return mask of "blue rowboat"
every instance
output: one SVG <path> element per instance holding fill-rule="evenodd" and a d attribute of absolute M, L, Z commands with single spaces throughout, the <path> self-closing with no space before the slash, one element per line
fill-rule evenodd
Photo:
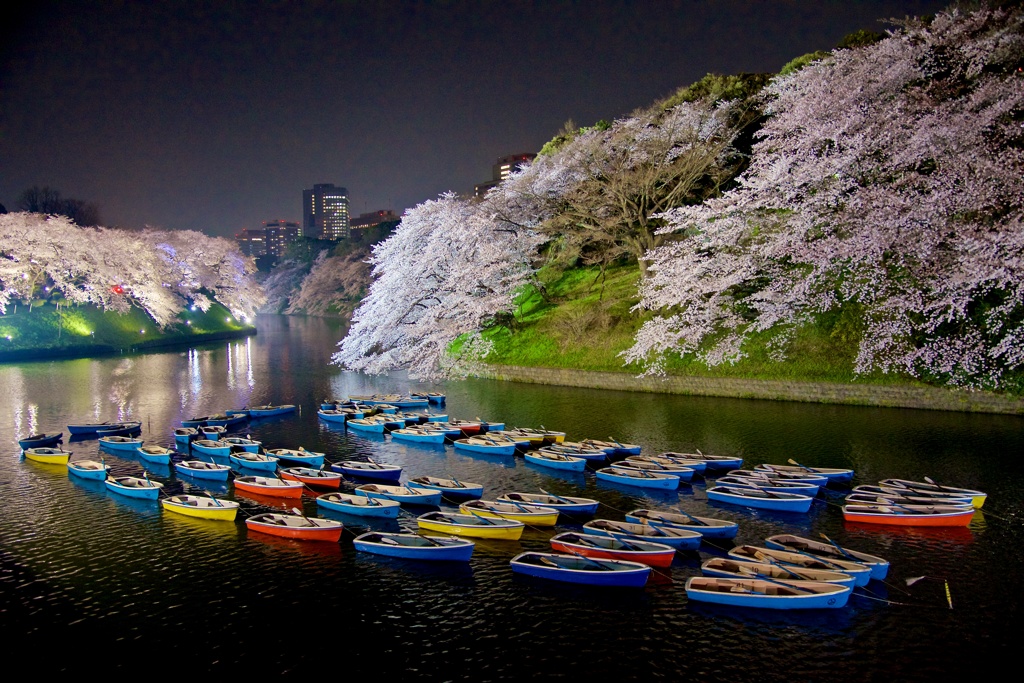
<path fill-rule="evenodd" d="M 380 416 L 372 416 L 368 417 L 350 419 L 345 422 L 346 427 L 354 431 L 362 432 L 384 434 L 390 421 L 393 425 L 393 421 L 384 418 Z"/>
<path fill-rule="evenodd" d="M 196 416 L 186 420 L 182 420 L 182 427 L 191 427 L 198 428 L 204 426 L 209 416 Z"/>
<path fill-rule="evenodd" d="M 262 442 L 245 437 L 231 436 L 223 436 L 220 440 L 233 446 L 232 452 L 237 452 L 239 449 L 254 453 L 259 453 Z"/>
<path fill-rule="evenodd" d="M 336 492 L 332 492 L 321 495 L 316 498 L 317 505 L 325 509 L 346 514 L 378 518 L 397 519 L 402 505 L 396 501 L 367 496 Z"/>
<path fill-rule="evenodd" d="M 630 539 L 647 540 L 667 545 L 677 550 L 697 550 L 700 546 L 702 539 L 701 533 L 685 529 L 664 525 L 656 525 L 599 519 L 587 522 L 582 526 L 584 533 Z"/>
<path fill-rule="evenodd" d="M 697 453 L 666 452 L 659 456 L 685 460 L 696 460 L 705 462 L 707 470 L 721 471 L 741 468 L 743 463 L 743 457 L 702 454 L 699 450 Z"/>
<path fill-rule="evenodd" d="M 20 447 L 23 451 L 31 448 L 50 447 L 62 442 L 63 433 L 59 432 L 54 434 L 43 434 L 43 433 L 31 435 L 18 441 Z"/>
<path fill-rule="evenodd" d="M 583 458 L 547 451 L 540 449 L 538 451 L 524 453 L 524 460 L 537 465 L 562 470 L 581 472 L 586 469 L 587 460 Z"/>
<path fill-rule="evenodd" d="M 456 450 L 460 450 L 489 455 L 498 455 L 505 456 L 514 455 L 516 451 L 517 445 L 514 441 L 498 440 L 488 437 L 468 437 L 470 438 L 457 439 L 452 442 Z"/>
<path fill-rule="evenodd" d="M 105 484 L 108 490 L 127 497 L 151 500 L 157 500 L 160 491 L 163 487 L 162 483 L 149 480 L 148 477 L 138 477 L 127 476 L 123 477 L 113 477 L 105 479 Z"/>
<path fill-rule="evenodd" d="M 607 451 L 598 448 L 586 447 L 576 442 L 564 442 L 551 444 L 543 447 L 539 450 L 567 455 L 584 459 L 591 462 L 603 462 L 607 460 L 609 454 Z"/>
<path fill-rule="evenodd" d="M 228 457 L 232 465 L 250 470 L 271 472 L 277 469 L 278 465 L 278 458 L 264 454 L 251 452 L 242 450 L 244 451 L 232 451 Z"/>
<path fill-rule="evenodd" d="M 427 420 L 428 423 L 448 422 L 449 418 L 449 414 L 429 414 Z"/>
<path fill-rule="evenodd" d="M 99 438 L 99 446 L 112 450 L 129 451 L 135 451 L 143 445 L 143 439 L 124 436 L 103 436 Z"/>
<path fill-rule="evenodd" d="M 717 557 L 706 561 L 701 566 L 702 575 L 731 578 L 760 578 L 769 580 L 796 581 L 812 581 L 835 584 L 854 588 L 857 580 L 851 575 L 839 571 L 804 568 L 793 565 L 784 565 L 777 563 L 749 561 L 728 557 Z"/>
<path fill-rule="evenodd" d="M 79 460 L 77 461 L 69 461 L 67 464 L 69 474 L 83 479 L 92 480 L 106 480 L 110 467 L 101 462 L 90 460 Z"/>
<path fill-rule="evenodd" d="M 863 563 L 841 559 L 827 558 L 800 551 L 790 550 L 780 550 L 772 548 L 741 545 L 728 550 L 728 556 L 742 560 L 772 563 L 781 565 L 841 572 L 854 577 L 856 586 L 866 586 L 871 579 L 872 569 Z"/>
<path fill-rule="evenodd" d="M 634 561 L 597 559 L 583 556 L 526 551 L 517 555 L 509 562 L 514 572 L 539 578 L 585 585 L 611 587 L 644 587 L 652 570 L 650 566 Z"/>
<path fill-rule="evenodd" d="M 205 439 L 198 439 L 191 442 L 190 446 L 193 451 L 201 454 L 216 457 L 228 457 L 232 450 L 231 444 L 221 440 Z"/>
<path fill-rule="evenodd" d="M 371 461 L 343 461 L 330 465 L 331 470 L 350 476 L 396 482 L 400 479 L 402 472 L 402 466 L 384 464 Z"/>
<path fill-rule="evenodd" d="M 319 418 L 327 422 L 340 423 L 345 423 L 349 416 L 355 416 L 356 411 L 349 412 L 333 408 L 322 408 L 317 413 Z M 357 417 L 362 417 L 363 413 L 359 412 Z"/>
<path fill-rule="evenodd" d="M 198 428 L 194 427 L 182 427 L 174 430 L 174 437 L 176 442 L 179 443 L 187 444 L 194 440 L 202 437 L 202 435 Z"/>
<path fill-rule="evenodd" d="M 851 469 L 843 468 L 826 468 L 808 467 L 798 464 L 788 465 L 760 464 L 755 466 L 755 470 L 761 470 L 769 472 L 784 473 L 798 473 L 825 476 L 830 482 L 843 483 L 851 481 L 855 472 Z"/>
<path fill-rule="evenodd" d="M 267 455 L 277 458 L 285 464 L 291 464 L 314 468 L 322 467 L 325 460 L 325 454 L 320 452 L 307 451 L 301 446 L 297 449 L 288 449 L 284 448 L 267 450 Z"/>
<path fill-rule="evenodd" d="M 507 425 L 503 422 L 491 422 L 482 420 L 478 422 L 480 426 L 479 429 L 480 433 L 489 433 L 493 431 L 504 431 Z"/>
<path fill-rule="evenodd" d="M 225 410 L 225 414 L 230 415 L 240 415 L 248 417 L 249 415 L 249 410 L 246 406 L 241 409 L 231 409 Z"/>
<path fill-rule="evenodd" d="M 871 578 L 877 580 L 884 580 L 887 575 L 890 563 L 883 558 L 871 554 L 837 545 L 829 539 L 825 542 L 810 539 L 790 534 L 780 534 L 767 537 L 764 544 L 769 548 L 774 549 L 802 552 L 832 560 L 842 559 L 865 564 L 871 569 Z"/>
<path fill-rule="evenodd" d="M 726 473 L 727 476 L 756 477 L 766 478 L 780 482 L 792 482 L 812 484 L 820 487 L 827 486 L 829 480 L 827 476 L 808 473 L 779 472 L 771 470 L 759 469 L 752 470 L 744 469 L 731 470 Z"/>
<path fill-rule="evenodd" d="M 587 447 L 604 449 L 610 455 L 620 455 L 625 456 L 641 454 L 641 446 L 633 444 L 627 444 L 614 440 L 605 441 L 603 440 L 586 439 L 579 443 Z"/>
<path fill-rule="evenodd" d="M 378 484 L 366 484 L 355 487 L 355 494 L 368 497 L 395 501 L 401 504 L 432 506 L 440 506 L 442 498 L 441 491 L 434 489 L 422 489 L 406 486 L 393 486 Z"/>
<path fill-rule="evenodd" d="M 637 469 L 629 469 L 614 467 L 607 467 L 596 470 L 597 479 L 625 485 L 668 490 L 677 490 L 681 481 L 679 477 L 674 475 L 655 473 Z"/>
<path fill-rule="evenodd" d="M 230 467 L 226 465 L 216 464 L 198 460 L 185 460 L 174 464 L 175 469 L 178 473 L 200 479 L 209 479 L 213 480 L 226 481 L 230 473 Z"/>
<path fill-rule="evenodd" d="M 95 432 L 98 437 L 109 436 L 131 436 L 141 433 L 141 422 L 137 421 L 131 422 L 113 424 L 103 429 L 99 429 Z"/>
<path fill-rule="evenodd" d="M 692 460 L 681 458 L 667 457 L 663 454 L 661 455 L 628 455 L 621 463 L 630 463 L 634 461 L 651 462 L 677 467 L 687 467 L 693 470 L 695 474 L 703 476 L 707 468 L 707 461 L 703 460 Z"/>
<path fill-rule="evenodd" d="M 457 426 L 451 424 L 446 420 L 430 423 L 430 428 L 441 431 L 445 434 L 446 439 L 453 440 L 464 437 L 462 430 Z"/>
<path fill-rule="evenodd" d="M 284 405 L 262 405 L 249 408 L 249 418 L 259 418 L 280 415 L 296 411 L 297 405 L 286 404 Z"/>
<path fill-rule="evenodd" d="M 208 417 L 204 426 L 214 426 L 231 427 L 246 422 L 248 418 L 248 415 L 238 414 L 229 414 L 225 413 L 223 414 L 213 415 Z"/>
<path fill-rule="evenodd" d="M 426 398 L 430 404 L 439 405 L 443 405 L 446 401 L 446 395 L 438 392 L 411 392 L 410 396 L 414 398 Z"/>
<path fill-rule="evenodd" d="M 416 560 L 447 561 L 469 561 L 475 547 L 475 543 L 466 539 L 447 537 L 428 536 L 410 533 L 388 533 L 371 531 L 354 538 L 354 545 L 357 550 L 385 556 Z"/>
<path fill-rule="evenodd" d="M 618 469 L 629 470 L 640 470 L 651 473 L 657 473 L 677 476 L 683 482 L 691 482 L 696 471 L 687 466 L 666 464 L 653 462 L 634 460 L 622 460 L 613 466 Z"/>
<path fill-rule="evenodd" d="M 747 507 L 780 511 L 805 513 L 809 511 L 814 499 L 810 496 L 787 493 L 777 493 L 754 488 L 719 486 L 715 486 L 707 489 L 706 493 L 708 500 Z"/>
<path fill-rule="evenodd" d="M 394 440 L 405 441 L 415 443 L 430 443 L 443 444 L 446 437 L 444 430 L 428 430 L 408 428 L 403 428 L 391 431 L 391 435 Z"/>
<path fill-rule="evenodd" d="M 500 502 L 511 502 L 536 506 L 548 507 L 556 510 L 560 513 L 569 516 L 583 517 L 595 514 L 600 504 L 597 500 L 586 498 L 560 496 L 544 492 L 537 494 L 533 493 L 511 492 L 497 496 L 496 500 Z"/>
<path fill-rule="evenodd" d="M 160 446 L 149 445 L 151 446 L 142 446 L 137 449 L 137 453 L 141 459 L 151 463 L 162 465 L 168 465 L 171 461 L 171 456 L 177 454 L 176 450 Z"/>
<path fill-rule="evenodd" d="M 484 487 L 480 484 L 453 479 L 424 476 L 409 479 L 407 483 L 418 488 L 436 489 L 442 493 L 442 497 L 457 498 L 478 498 L 483 495 Z"/>
<path fill-rule="evenodd" d="M 91 435 L 95 435 L 97 431 L 104 429 L 110 429 L 115 425 L 122 424 L 119 422 L 113 423 L 108 421 L 97 423 L 87 423 L 69 424 L 68 429 L 69 433 L 74 436 Z"/>
<path fill-rule="evenodd" d="M 625 514 L 626 522 L 656 524 L 671 526 L 698 532 L 705 538 L 718 538 L 723 539 L 734 538 L 738 532 L 739 525 L 735 522 L 713 518 L 693 516 L 680 510 L 680 513 L 665 512 L 647 509 L 636 509 Z"/>
<path fill-rule="evenodd" d="M 198 428 L 203 438 L 214 440 L 218 440 L 227 433 L 227 428 L 219 425 L 204 425 Z"/>
<path fill-rule="evenodd" d="M 827 583 L 771 581 L 759 578 L 743 579 L 699 576 L 688 578 L 685 587 L 688 599 L 700 602 L 734 606 L 775 609 L 807 609 L 840 608 L 845 606 L 852 591 L 851 587 Z"/>
<path fill-rule="evenodd" d="M 715 483 L 720 486 L 760 489 L 767 492 L 796 494 L 814 497 L 818 492 L 820 487 L 816 484 L 796 482 L 786 482 L 775 479 L 727 475 L 718 478 Z"/>

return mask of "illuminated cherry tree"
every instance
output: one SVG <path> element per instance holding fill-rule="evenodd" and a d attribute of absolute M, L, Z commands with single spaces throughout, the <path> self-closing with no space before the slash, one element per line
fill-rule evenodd
<path fill-rule="evenodd" d="M 480 333 L 499 312 L 512 310 L 514 295 L 533 275 L 529 262 L 540 241 L 529 227 L 502 219 L 495 209 L 500 193 L 491 201 L 474 203 L 449 193 L 408 210 L 392 237 L 374 247 L 370 259 L 374 280 L 365 299 L 354 313 L 352 326 L 333 357 L 333 362 L 346 368 L 376 374 L 399 368 L 409 369 L 410 377 L 422 379 L 465 375 L 486 355 L 492 345 Z M 458 351 L 451 354 L 455 341 Z"/>
<path fill-rule="evenodd" d="M 826 311 L 854 309 L 863 322 L 854 370 L 906 373 L 972 387 L 998 387 L 1005 371 L 1024 367 L 1024 157 L 1024 11 L 984 7 L 972 13 L 944 12 L 929 22 L 907 22 L 875 45 L 836 52 L 774 83 L 767 89 L 767 121 L 739 187 L 720 198 L 666 212 L 666 229 L 680 239 L 649 251 L 651 277 L 642 284 L 640 309 L 655 312 L 624 357 L 659 372 L 666 353 L 695 353 L 711 366 L 743 357 L 743 342 L 754 332 L 774 331 L 777 357 L 784 356 L 792 330 Z"/>

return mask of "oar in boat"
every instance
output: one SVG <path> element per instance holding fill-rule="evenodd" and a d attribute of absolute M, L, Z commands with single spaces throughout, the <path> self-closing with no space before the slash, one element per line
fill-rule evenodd
<path fill-rule="evenodd" d="M 798 580 L 802 580 L 804 578 L 781 563 L 759 551 L 755 551 L 754 556 L 755 558 L 780 569 L 791 575 Z"/>
<path fill-rule="evenodd" d="M 827 541 L 846 557 L 852 561 L 860 561 L 830 538 L 826 535 L 824 533 L 820 533 L 820 536 Z"/>
<path fill-rule="evenodd" d="M 531 511 L 527 508 L 521 504 L 511 500 L 509 500 L 510 503 L 515 506 L 522 511 L 526 513 L 530 513 Z"/>
<path fill-rule="evenodd" d="M 847 572 L 850 570 L 824 557 L 818 556 L 796 549 L 788 549 L 789 552 L 793 552 L 811 559 L 825 564 L 840 572 Z"/>
<path fill-rule="evenodd" d="M 301 510 L 296 507 L 292 507 L 292 512 L 293 512 L 303 518 L 309 525 L 314 527 L 319 526 L 316 524 L 304 514 Z"/>
<path fill-rule="evenodd" d="M 876 502 L 885 507 L 896 507 L 905 510 L 910 513 L 920 512 L 915 509 L 895 502 L 886 498 L 876 497 Z M 934 505 L 925 505 L 925 507 L 930 510 L 935 510 L 936 506 Z"/>
<path fill-rule="evenodd" d="M 496 524 L 498 523 L 490 519 L 485 516 L 481 515 L 470 509 L 469 510 L 470 514 L 482 520 L 486 523 L 492 525 Z"/>
<path fill-rule="evenodd" d="M 703 526 L 711 526 L 707 523 L 679 508 L 674 508 L 674 510 L 687 517 L 696 525 Z"/>
<path fill-rule="evenodd" d="M 223 505 L 210 491 L 206 490 L 203 491 L 216 503 L 218 507 L 223 507 Z"/>
<path fill-rule="evenodd" d="M 624 448 L 625 446 L 613 437 L 609 436 L 610 441 L 614 443 L 620 448 Z"/>
<path fill-rule="evenodd" d="M 610 571 L 614 568 L 586 556 L 574 550 L 569 549 L 573 554 L 593 564 L 597 567 L 603 571 Z"/>
<path fill-rule="evenodd" d="M 540 489 L 541 493 L 548 496 L 552 497 L 564 503 L 571 504 L 573 501 L 563 497 L 556 494 L 551 493 L 543 489 Z"/>
<path fill-rule="evenodd" d="M 931 478 L 927 476 L 922 477 L 925 482 L 940 489 L 951 490 L 956 491 L 956 487 L 950 487 L 938 484 Z"/>
<path fill-rule="evenodd" d="M 803 465 L 795 461 L 795 460 L 791 458 L 786 461 L 791 464 L 799 467 L 809 472 L 818 472 L 818 470 Z"/>

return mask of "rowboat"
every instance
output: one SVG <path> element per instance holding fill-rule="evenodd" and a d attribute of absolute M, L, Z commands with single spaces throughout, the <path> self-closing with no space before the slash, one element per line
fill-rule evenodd
<path fill-rule="evenodd" d="M 249 408 L 249 418 L 257 418 L 273 416 L 294 412 L 296 409 L 296 405 L 287 404 L 283 405 L 262 405 Z"/>
<path fill-rule="evenodd" d="M 440 561 L 470 561 L 476 543 L 461 538 L 430 536 L 408 533 L 390 533 L 371 531 L 356 537 L 353 543 L 357 550 L 375 554 L 406 559 Z"/>
<path fill-rule="evenodd" d="M 204 426 L 209 416 L 195 416 L 189 419 L 182 420 L 182 427 L 190 427 L 197 428 Z"/>
<path fill-rule="evenodd" d="M 437 489 L 442 492 L 442 496 L 468 498 L 482 496 L 484 488 L 482 484 L 464 482 L 460 480 L 427 476 L 420 476 L 408 480 L 408 484 L 421 488 Z"/>
<path fill-rule="evenodd" d="M 632 471 L 637 470 L 642 470 L 647 472 L 658 473 L 677 476 L 681 482 L 690 482 L 695 474 L 694 470 L 687 466 L 666 464 L 655 462 L 636 460 L 623 460 L 616 463 L 614 467 L 618 469 L 628 470 Z"/>
<path fill-rule="evenodd" d="M 41 463 L 50 464 L 67 464 L 72 453 L 59 448 L 45 447 L 39 447 L 37 448 L 30 448 L 23 451 L 23 454 L 26 459 Z"/>
<path fill-rule="evenodd" d="M 698 532 L 705 538 L 713 538 L 724 539 L 733 538 L 737 535 L 739 526 L 736 522 L 707 517 L 698 517 L 681 511 L 677 513 L 660 511 L 648 509 L 636 509 L 626 513 L 625 518 L 627 522 L 655 524 L 662 524 Z"/>
<path fill-rule="evenodd" d="M 524 460 L 533 464 L 554 469 L 582 472 L 586 469 L 587 460 L 580 457 L 576 457 L 549 451 L 545 449 L 540 449 L 533 452 L 528 452 L 524 454 Z"/>
<path fill-rule="evenodd" d="M 797 482 L 785 482 L 765 477 L 748 477 L 729 475 L 718 477 L 715 483 L 719 486 L 747 488 L 752 488 L 767 492 L 796 494 L 813 497 L 817 495 L 820 487 L 816 484 Z"/>
<path fill-rule="evenodd" d="M 824 542 L 789 534 L 779 534 L 767 537 L 765 543 L 767 547 L 785 550 L 799 551 L 832 559 L 843 559 L 861 563 L 867 565 L 871 570 L 872 579 L 883 580 L 887 577 L 889 562 L 883 558 L 863 552 L 840 546 L 830 541 Z"/>
<path fill-rule="evenodd" d="M 553 430 L 548 430 L 544 428 L 539 429 L 523 427 L 514 428 L 505 430 L 501 433 L 514 437 L 520 437 L 528 439 L 535 446 L 539 446 L 544 444 L 559 443 L 565 441 L 565 432 Z"/>
<path fill-rule="evenodd" d="M 381 416 L 371 416 L 367 417 L 350 419 L 346 421 L 346 427 L 358 432 L 381 433 L 385 432 L 389 421 Z"/>
<path fill-rule="evenodd" d="M 743 458 L 735 456 L 712 455 L 704 454 L 698 451 L 697 453 L 666 452 L 659 455 L 662 457 L 666 457 L 685 460 L 695 460 L 705 462 L 707 470 L 725 470 L 742 468 Z"/>
<path fill-rule="evenodd" d="M 430 417 L 428 413 L 420 411 L 406 411 L 400 410 L 394 414 L 394 417 L 401 419 L 408 426 L 424 424 L 428 422 Z"/>
<path fill-rule="evenodd" d="M 428 425 L 431 430 L 442 431 L 445 435 L 446 441 L 467 437 L 460 428 L 452 425 L 447 421 L 441 421 L 437 422 L 432 422 Z"/>
<path fill-rule="evenodd" d="M 489 435 L 485 438 L 481 437 L 470 437 L 454 440 L 453 445 L 456 450 L 461 450 L 490 455 L 496 455 L 509 456 L 515 454 L 517 446 L 514 441 L 498 441 Z"/>
<path fill-rule="evenodd" d="M 99 438 L 99 446 L 113 450 L 125 450 L 134 451 L 138 448 L 143 445 L 143 439 L 139 438 L 134 438 L 126 436 L 103 436 Z"/>
<path fill-rule="evenodd" d="M 858 485 L 851 490 L 851 493 L 845 499 L 851 502 L 854 495 L 866 497 L 883 497 L 895 500 L 904 499 L 902 502 L 921 504 L 968 504 L 973 506 L 973 496 L 966 493 L 960 493 L 928 491 L 920 491 L 897 486 Z M 865 501 L 871 503 L 878 501 Z"/>
<path fill-rule="evenodd" d="M 480 426 L 479 431 L 482 433 L 487 433 L 500 431 L 505 429 L 506 425 L 504 422 L 488 421 L 477 418 L 477 422 Z"/>
<path fill-rule="evenodd" d="M 240 409 L 228 409 L 224 411 L 228 415 L 238 415 L 249 416 L 249 407 L 244 407 Z"/>
<path fill-rule="evenodd" d="M 174 495 L 161 500 L 163 509 L 169 511 L 192 517 L 215 520 L 234 521 L 240 503 L 234 501 L 215 499 L 217 498 L 189 495 Z"/>
<path fill-rule="evenodd" d="M 324 464 L 325 458 L 325 453 L 309 451 L 300 446 L 299 449 L 294 449 L 280 448 L 267 450 L 266 453 L 271 456 L 277 458 L 285 464 L 291 464 L 309 467 L 320 467 Z"/>
<path fill-rule="evenodd" d="M 616 440 L 611 440 L 607 441 L 590 439 L 584 439 L 581 443 L 586 446 L 594 448 L 599 448 L 606 451 L 610 455 L 621 455 L 625 456 L 632 455 L 639 455 L 641 452 L 641 446 L 634 444 L 622 443 Z"/>
<path fill-rule="evenodd" d="M 691 530 L 662 525 L 658 525 L 598 519 L 589 521 L 582 525 L 584 533 L 606 536 L 629 540 L 648 540 L 667 545 L 677 550 L 697 550 L 701 543 L 702 538 L 701 534 Z"/>
<path fill-rule="evenodd" d="M 987 497 L 986 493 L 977 490 L 939 485 L 929 480 L 922 482 L 900 479 L 885 479 L 878 483 L 882 486 L 891 486 L 904 488 L 919 492 L 930 492 L 940 494 L 969 495 L 972 499 L 972 506 L 979 509 L 982 508 Z"/>
<path fill-rule="evenodd" d="M 827 476 L 809 473 L 785 472 L 771 470 L 745 469 L 738 469 L 727 471 L 726 476 L 737 476 L 751 478 L 765 478 L 781 482 L 792 482 L 812 484 L 821 487 L 827 485 L 829 480 Z"/>
<path fill-rule="evenodd" d="M 198 460 L 184 460 L 174 464 L 174 468 L 178 473 L 200 479 L 206 479 L 223 481 L 227 480 L 231 470 L 228 465 L 219 464 Z"/>
<path fill-rule="evenodd" d="M 651 541 L 635 540 L 590 534 L 579 534 L 572 532 L 566 532 L 553 536 L 549 541 L 552 549 L 557 552 L 583 555 L 588 557 L 634 561 L 656 567 L 669 567 L 672 563 L 676 553 L 675 549 L 669 546 Z"/>
<path fill-rule="evenodd" d="M 168 465 L 171 461 L 171 457 L 178 453 L 173 449 L 156 445 L 144 445 L 137 449 L 138 454 L 141 459 L 154 464 Z"/>
<path fill-rule="evenodd" d="M 609 456 L 609 451 L 594 447 L 588 447 L 580 443 L 572 442 L 564 442 L 544 446 L 540 450 L 547 452 L 551 452 L 581 458 L 591 462 L 602 462 L 607 460 Z"/>
<path fill-rule="evenodd" d="M 484 428 L 484 422 L 477 420 L 465 420 L 449 418 L 444 424 L 449 428 L 458 429 L 461 435 L 465 437 L 469 437 L 489 431 Z M 501 430 L 505 426 L 501 424 Z"/>
<path fill-rule="evenodd" d="M 349 418 L 356 419 L 364 417 L 365 413 L 362 411 L 358 411 L 353 409 L 325 408 L 321 407 L 317 412 L 319 418 L 327 422 L 340 423 L 345 423 Z"/>
<path fill-rule="evenodd" d="M 926 495 L 914 495 L 913 491 L 905 494 L 892 492 L 876 493 L 852 492 L 844 497 L 844 503 L 871 505 L 877 504 L 888 505 L 964 505 L 973 507 L 972 498 L 965 497 L 938 498 Z"/>
<path fill-rule="evenodd" d="M 106 488 L 111 491 L 128 497 L 154 500 L 158 498 L 160 490 L 164 487 L 163 483 L 151 481 L 146 477 L 139 477 L 126 476 L 122 477 L 109 477 L 105 479 Z"/>
<path fill-rule="evenodd" d="M 864 586 L 870 581 L 872 574 L 872 569 L 863 563 L 840 559 L 833 559 L 817 556 L 801 551 L 785 550 L 747 545 L 740 545 L 729 550 L 727 554 L 731 557 L 737 559 L 770 563 L 813 569 L 820 569 L 845 573 L 854 577 L 856 586 Z"/>
<path fill-rule="evenodd" d="M 88 435 L 95 434 L 98 430 L 109 429 L 115 425 L 123 424 L 120 422 L 113 422 L 105 421 L 97 423 L 90 423 L 68 424 L 68 430 L 71 435 Z"/>
<path fill-rule="evenodd" d="M 236 476 L 233 480 L 233 484 L 236 490 L 253 494 L 284 498 L 301 498 L 305 487 L 301 482 L 289 481 L 274 477 L 268 477 L 253 475 Z"/>
<path fill-rule="evenodd" d="M 607 467 L 596 470 L 596 475 L 598 479 L 626 485 L 669 490 L 677 490 L 681 481 L 678 476 L 666 474 L 648 472 L 644 470 L 613 467 Z"/>
<path fill-rule="evenodd" d="M 402 473 L 402 466 L 386 464 L 373 461 L 343 461 L 331 465 L 331 470 L 350 476 L 387 481 L 398 481 Z"/>
<path fill-rule="evenodd" d="M 496 539 L 501 540 L 520 540 L 526 524 L 516 520 L 489 518 L 485 516 L 444 512 L 440 511 L 431 511 L 417 517 L 417 524 L 420 529 L 439 532 L 451 535 Z"/>
<path fill-rule="evenodd" d="M 883 505 L 847 504 L 842 507 L 844 520 L 851 522 L 903 526 L 957 527 L 968 526 L 972 519 L 976 508 L 969 505 L 909 505 L 895 504 Z"/>
<path fill-rule="evenodd" d="M 788 493 L 777 493 L 760 489 L 730 486 L 715 486 L 707 489 L 706 493 L 708 500 L 747 507 L 779 511 L 807 513 L 815 499 L 810 496 Z"/>
<path fill-rule="evenodd" d="M 327 471 L 320 469 L 305 467 L 288 467 L 279 469 L 279 476 L 283 479 L 300 482 L 313 487 L 323 488 L 338 489 L 345 478 L 339 473 Z"/>
<path fill-rule="evenodd" d="M 247 422 L 248 414 L 234 413 L 230 414 L 225 413 L 209 416 L 206 421 L 206 426 L 216 426 L 231 427 L 242 423 Z"/>
<path fill-rule="evenodd" d="M 390 500 L 403 504 L 432 506 L 441 504 L 442 495 L 440 491 L 435 489 L 424 489 L 407 486 L 392 486 L 380 484 L 366 484 L 355 487 L 355 493 L 366 497 Z"/>
<path fill-rule="evenodd" d="M 838 468 L 809 467 L 797 464 L 791 465 L 761 464 L 755 465 L 755 470 L 759 470 L 779 472 L 814 474 L 825 476 L 832 482 L 840 483 L 849 482 L 855 473 L 852 469 Z"/>
<path fill-rule="evenodd" d="M 120 423 L 112 424 L 105 428 L 98 429 L 95 433 L 98 437 L 107 436 L 130 436 L 141 432 L 141 422 L 135 420 L 134 422 Z"/>
<path fill-rule="evenodd" d="M 225 441 L 202 438 L 194 440 L 190 443 L 190 447 L 194 452 L 215 457 L 228 457 L 231 452 L 232 446 Z"/>
<path fill-rule="evenodd" d="M 227 433 L 227 428 L 219 425 L 203 425 L 198 428 L 201 434 L 205 436 L 205 438 L 216 440 Z"/>
<path fill-rule="evenodd" d="M 245 520 L 247 528 L 251 531 L 297 540 L 332 542 L 339 542 L 344 527 L 343 523 L 339 521 L 296 514 L 287 514 L 268 512 L 254 515 Z"/>
<path fill-rule="evenodd" d="M 557 523 L 559 512 L 549 507 L 526 505 L 510 502 L 491 501 L 479 499 L 462 503 L 458 510 L 464 514 L 473 514 L 485 517 L 492 517 L 520 521 L 535 527 L 542 527 L 553 526 Z"/>
<path fill-rule="evenodd" d="M 394 519 L 398 517 L 401 504 L 397 501 L 337 492 L 332 492 L 316 497 L 317 505 L 326 509 L 347 514 L 370 517 Z"/>
<path fill-rule="evenodd" d="M 69 461 L 67 464 L 69 474 L 76 476 L 83 479 L 96 480 L 106 480 L 110 467 L 101 462 L 90 460 L 79 460 L 77 461 Z"/>
<path fill-rule="evenodd" d="M 247 451 L 232 451 L 229 455 L 229 460 L 234 466 L 251 470 L 272 472 L 276 470 L 278 466 L 278 458 L 261 453 L 254 453 Z"/>
<path fill-rule="evenodd" d="M 731 578 L 755 578 L 791 581 L 813 581 L 846 586 L 851 588 L 855 587 L 856 581 L 852 575 L 837 571 L 805 568 L 785 565 L 718 557 L 706 561 L 701 565 L 702 575 Z"/>
<path fill-rule="evenodd" d="M 545 553 L 529 551 L 516 555 L 510 562 L 513 572 L 545 579 L 595 586 L 616 587 L 641 587 L 645 585 L 652 570 L 650 566 L 636 562 L 620 560 L 603 560 L 557 553 Z"/>
<path fill-rule="evenodd" d="M 188 443 L 193 440 L 199 438 L 201 435 L 199 429 L 195 427 L 182 427 L 174 430 L 173 434 L 176 442 L 183 443 Z"/>
<path fill-rule="evenodd" d="M 410 396 L 417 398 L 426 398 L 430 404 L 441 405 L 446 402 L 446 395 L 438 392 L 411 392 Z"/>
<path fill-rule="evenodd" d="M 34 434 L 19 440 L 18 443 L 22 450 L 26 450 L 30 448 L 35 448 L 50 447 L 54 446 L 58 443 L 62 442 L 63 432 L 46 434 L 44 433 Z"/>
<path fill-rule="evenodd" d="M 707 461 L 672 457 L 662 454 L 660 455 L 628 455 L 622 462 L 640 461 L 645 462 L 653 462 L 673 466 L 687 467 L 693 470 L 696 475 L 703 475 L 707 467 Z"/>
<path fill-rule="evenodd" d="M 445 431 L 441 430 L 433 430 L 410 428 L 402 428 L 389 432 L 394 440 L 406 441 L 416 443 L 430 443 L 443 444 L 446 437 Z"/>
<path fill-rule="evenodd" d="M 744 579 L 695 576 L 688 579 L 684 587 L 688 598 L 695 601 L 726 605 L 773 609 L 807 609 L 840 608 L 845 606 L 852 591 L 849 587 L 833 584 L 813 582 L 789 583 L 759 579 Z"/>
<path fill-rule="evenodd" d="M 587 498 L 562 496 L 546 493 L 536 493 L 511 492 L 500 495 L 495 499 L 499 502 L 512 502 L 552 508 L 565 515 L 582 517 L 595 514 L 599 506 L 599 501 Z"/>
<path fill-rule="evenodd" d="M 237 452 L 238 448 L 253 453 L 259 453 L 262 442 L 247 437 L 231 436 L 223 436 L 220 440 L 233 446 L 232 452 Z"/>

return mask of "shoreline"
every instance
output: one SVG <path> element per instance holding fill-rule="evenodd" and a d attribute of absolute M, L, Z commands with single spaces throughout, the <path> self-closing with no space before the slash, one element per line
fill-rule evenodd
<path fill-rule="evenodd" d="M 207 333 L 175 338 L 149 340 L 127 347 L 117 347 L 110 345 L 94 345 L 53 349 L 44 349 L 34 350 L 24 349 L 4 352 L 0 352 L 0 363 L 55 360 L 95 357 L 106 357 L 172 347 L 185 347 L 225 340 L 237 339 L 257 335 L 256 327 L 246 329 Z"/>
<path fill-rule="evenodd" d="M 558 368 L 508 366 L 490 366 L 474 374 L 479 377 L 514 382 L 653 393 L 661 393 L 700 396 L 775 400 L 813 403 L 920 409 L 974 413 L 1024 415 L 1024 399 L 988 392 L 917 386 L 892 386 L 730 378 L 716 378 L 685 376 L 637 377 L 633 374 Z"/>

